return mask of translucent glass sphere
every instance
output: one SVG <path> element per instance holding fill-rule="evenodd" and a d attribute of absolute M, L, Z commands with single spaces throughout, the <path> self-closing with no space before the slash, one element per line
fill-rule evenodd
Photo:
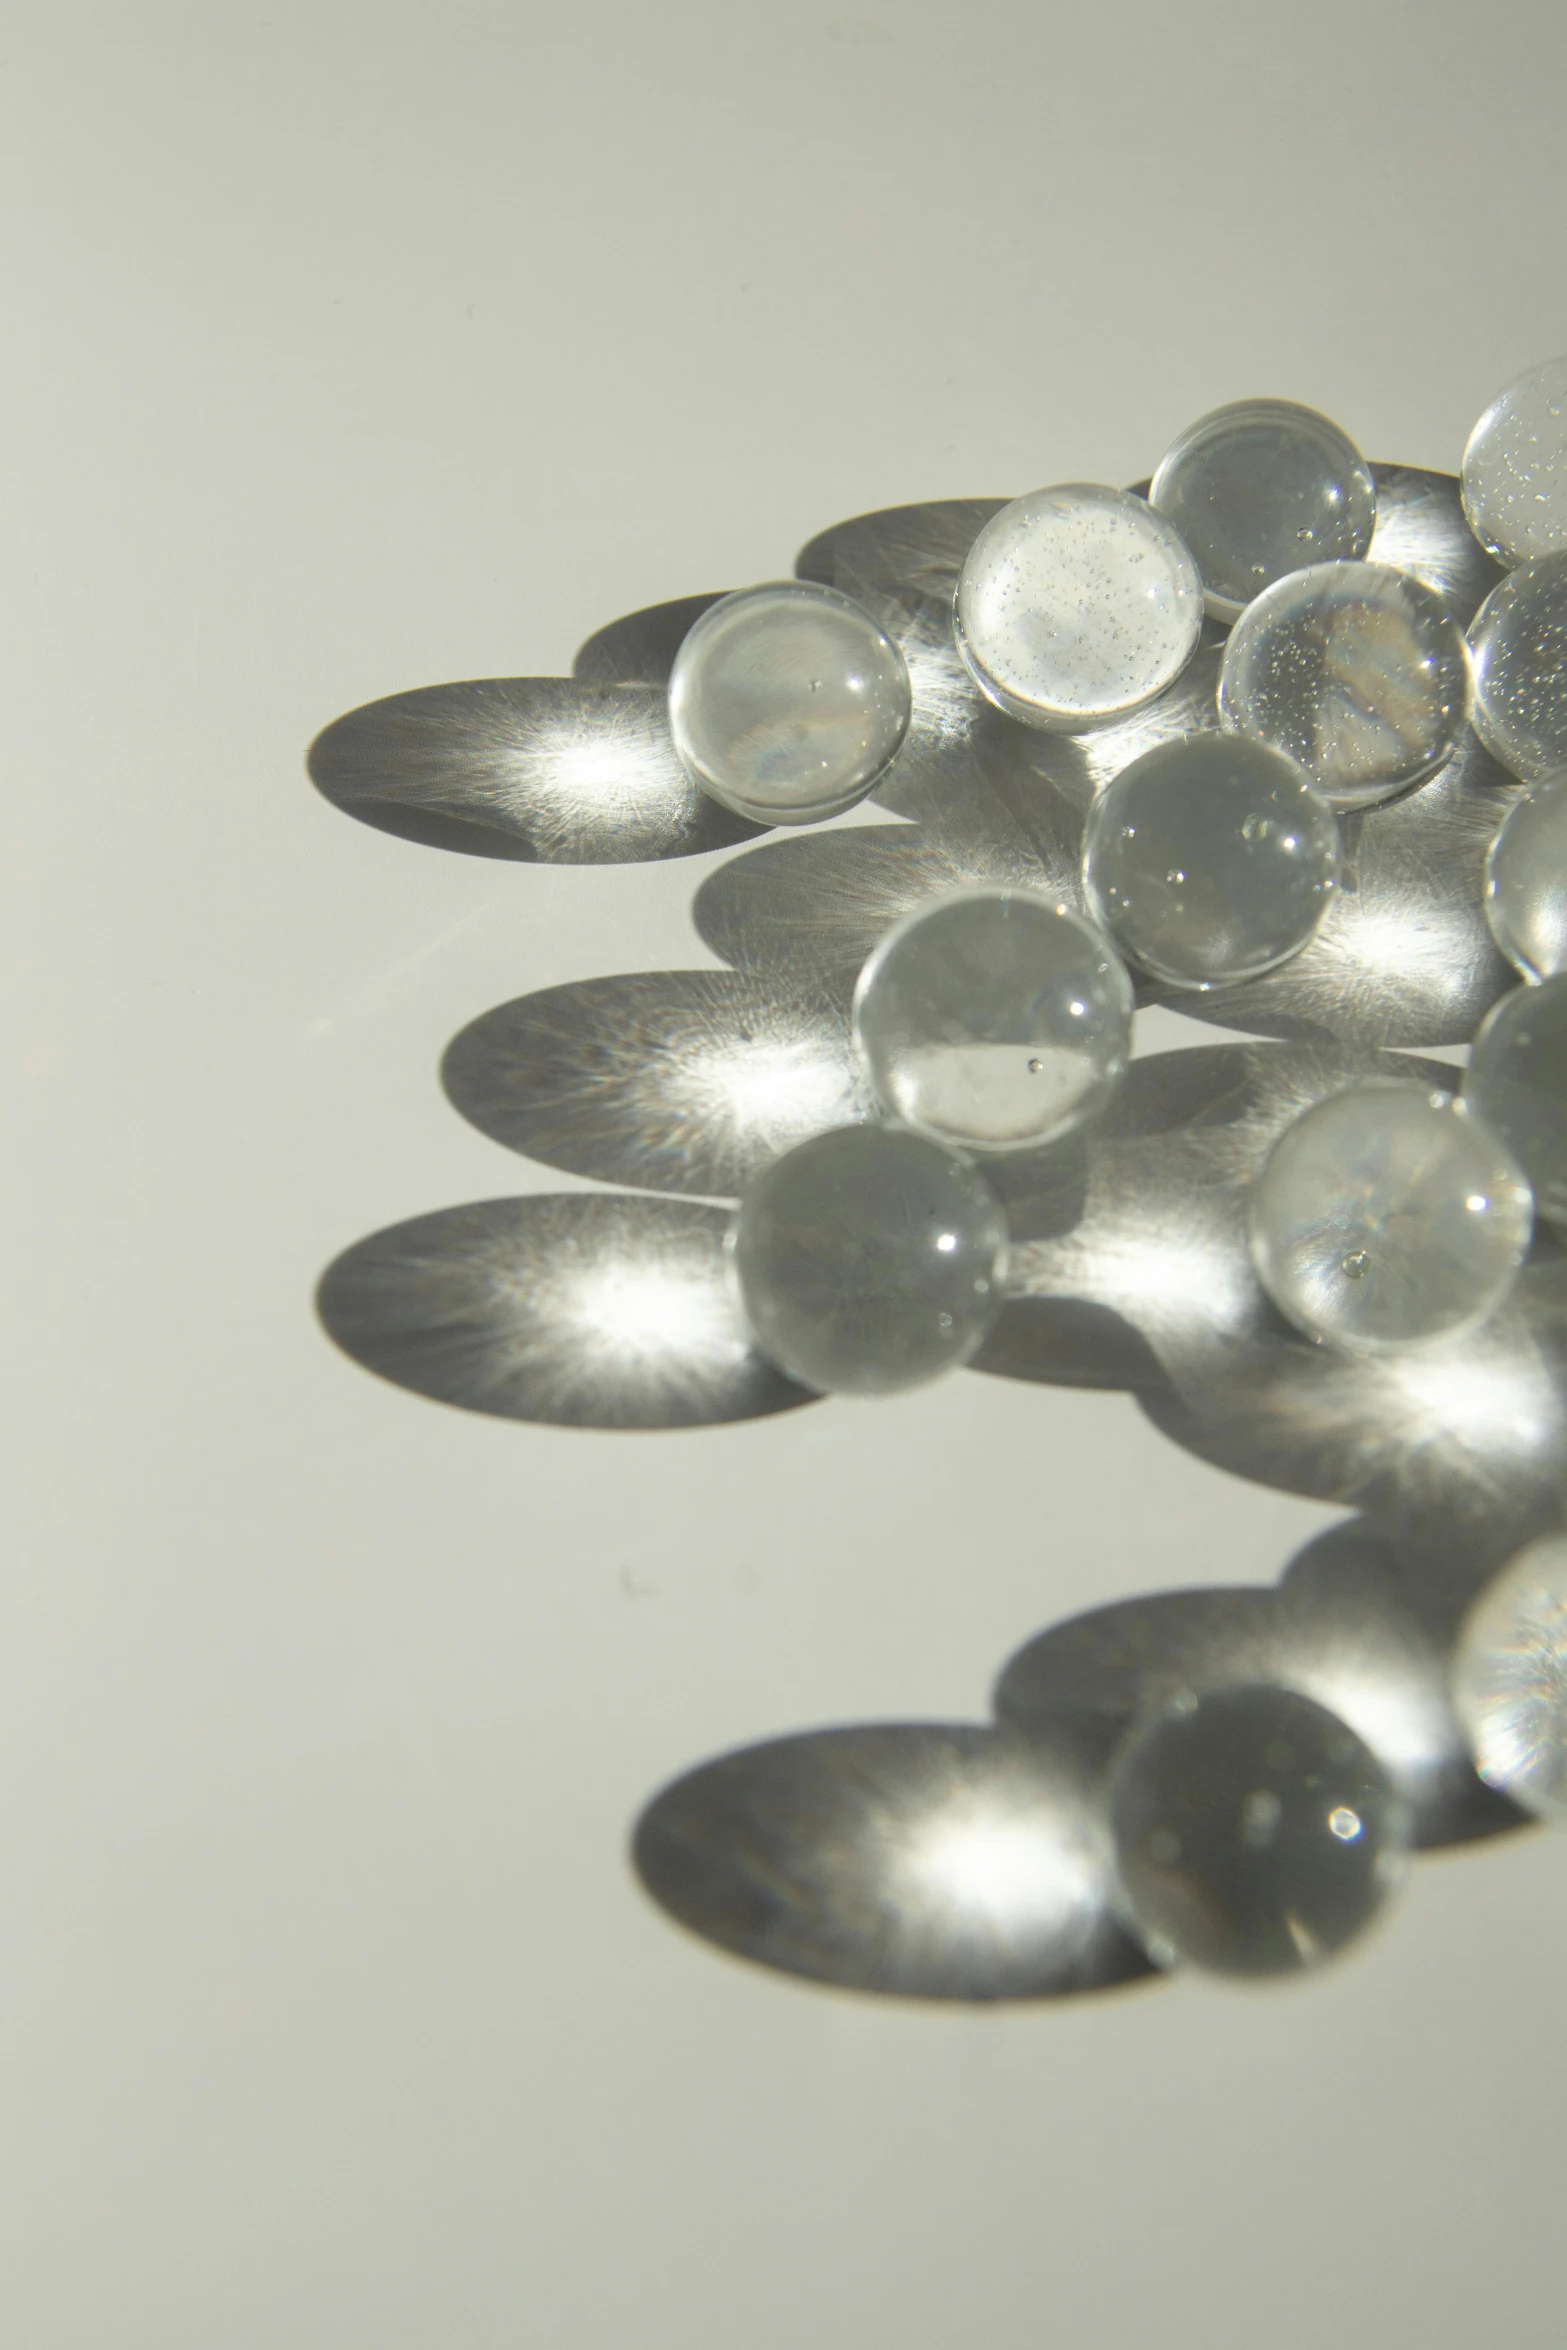
<path fill-rule="evenodd" d="M 1260 1280 L 1282 1313 L 1307 1334 L 1360 1352 L 1412 1345 L 1478 1323 L 1507 1296 L 1532 1232 L 1532 1199 L 1524 1172 L 1497 1137 L 1449 1096 L 1398 1082 L 1373 1081 L 1333 1096 L 1305 1112 L 1279 1138 L 1251 1195 L 1251 1252 Z"/>
<path fill-rule="evenodd" d="M 1133 992 L 1126 973 L 1101 936 L 1065 907 L 1029 890 L 981 887 L 916 910 L 883 939 L 861 972 L 854 1003 L 855 1037 L 877 1095 L 890 1114 L 923 1134 L 979 1152 L 1039 1148 L 1084 1123 L 1102 1109 L 1118 1083 L 1130 1053 Z"/>
<path fill-rule="evenodd" d="M 1468 720 L 1470 689 L 1465 639 L 1436 592 L 1412 576 L 1377 563 L 1333 562 L 1296 571 L 1267 588 L 1240 616 L 1226 646 L 1220 676 L 1220 712 L 1226 726 L 1269 743 L 1297 760 L 1317 789 L 1339 809 L 1361 808 L 1389 798 L 1433 773 L 1456 749 Z"/>
<path fill-rule="evenodd" d="M 1567 1824 L 1567 1539 L 1559 1535 L 1536 1541 L 1523 1550 L 1481 1594 L 1464 1623 L 1455 1658 L 1453 1697 L 1482 1778 L 1529 1809 Z"/>
<path fill-rule="evenodd" d="M 1503 953 L 1530 979 L 1541 979 L 1567 967 L 1567 774 L 1566 770 L 1522 796 L 1496 833 L 1487 857 L 1485 907 L 1491 930 Z"/>
<path fill-rule="evenodd" d="M 1406 1809 L 1378 1759 L 1343 1721 L 1302 1694 L 1269 1685 L 1247 1685 L 1185 1698 L 1134 1736 L 1115 1769 L 1109 1800 L 1121 1884 L 1152 1955 L 1165 1964 L 1177 1958 L 1229 1975 L 1262 1976 L 1298 1971 L 1332 1955 L 1366 1928 L 1402 1874 L 1410 1829 Z"/>
<path fill-rule="evenodd" d="M 876 1395 L 918 1385 L 965 1361 L 983 1340 L 998 1310 L 1008 1237 L 1002 1211 L 982 1178 L 958 1156 L 909 1131 L 860 1124 L 811 1137 L 765 1169 L 747 1186 L 730 1233 L 731 1260 L 747 1318 L 759 1347 L 790 1376 L 819 1391 Z"/>
<path fill-rule="evenodd" d="M 784 580 L 723 597 L 698 619 L 679 648 L 669 683 L 669 717 L 676 750 L 692 779 L 717 802 L 748 819 L 770 825 L 810 823 L 835 815 L 863 797 L 895 757 L 908 730 L 911 686 L 902 653 L 861 607 L 832 587 Z"/>
<path fill-rule="evenodd" d="M 1232 621 L 1263 588 L 1304 565 L 1366 556 L 1377 519 L 1375 481 L 1356 448 L 1338 426 L 1311 408 L 1272 398 L 1230 403 L 1202 417 L 1176 439 L 1153 477 L 1149 502 L 1175 526 L 1198 564 L 1210 613 Z"/>
<path fill-rule="evenodd" d="M 1497 396 L 1474 427 L 1462 463 L 1462 497 L 1470 528 L 1490 553 L 1509 566 L 1567 547 L 1567 357 L 1554 358 L 1531 369 Z"/>
<path fill-rule="evenodd" d="M 1472 623 L 1469 638 L 1474 674 L 1473 725 L 1485 746 L 1499 762 L 1526 782 L 1537 783 L 1567 766 L 1567 552 L 1520 565 L 1490 593 Z"/>
<path fill-rule="evenodd" d="M 1534 986 L 1517 989 L 1492 1008 L 1474 1042 L 1462 1087 L 1463 1099 L 1509 1149 L 1531 1183 L 1538 1213 L 1567 1232 L 1567 971 Z"/>
<path fill-rule="evenodd" d="M 1070 731 L 1091 728 L 1134 710 L 1173 682 L 1194 652 L 1201 630 L 1204 598 L 1196 566 L 1177 533 L 1139 497 L 1101 485 L 1068 484 L 1032 492 L 1002 509 L 981 531 L 964 563 L 956 593 L 954 627 L 957 648 L 982 691 L 1012 716 L 1037 727 Z"/>
<path fill-rule="evenodd" d="M 1206 732 L 1157 746 L 1131 763 L 1101 791 L 1090 810 L 1085 831 L 1084 874 L 1090 905 L 1127 956 L 1177 987 L 1200 987 L 1253 977 L 1283 962 L 1311 941 L 1327 909 L 1338 868 L 1339 840 L 1335 815 L 1290 759 L 1249 737 Z"/>

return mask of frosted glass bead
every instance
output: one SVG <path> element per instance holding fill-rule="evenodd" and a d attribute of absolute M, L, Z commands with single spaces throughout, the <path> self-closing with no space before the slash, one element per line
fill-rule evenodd
<path fill-rule="evenodd" d="M 902 1123 L 935 1139 L 986 1152 L 1037 1148 L 1077 1128 L 1105 1107 L 1130 1055 L 1133 994 L 1129 978 L 1101 935 L 1065 907 L 1029 890 L 982 887 L 917 910 L 891 931 L 863 967 L 854 1002 L 855 1038 L 879 1100 Z"/>
<path fill-rule="evenodd" d="M 1492 842 L 1487 858 L 1485 907 L 1491 930 L 1501 950 L 1528 979 L 1541 979 L 1567 967 L 1567 775 L 1566 771 L 1531 790 L 1509 813 Z"/>
<path fill-rule="evenodd" d="M 1297 760 L 1317 789 L 1340 810 L 1375 805 L 1425 778 L 1452 755 L 1463 735 L 1469 712 L 1469 669 L 1464 637 L 1436 592 L 1411 575 L 1377 563 L 1336 562 L 1310 566 L 1276 582 L 1247 607 L 1229 637 L 1220 671 L 1220 714 L 1226 726 L 1269 743 Z"/>
<path fill-rule="evenodd" d="M 1273 398 L 1230 403 L 1202 417 L 1177 438 L 1153 476 L 1149 502 L 1175 526 L 1198 564 L 1210 613 L 1232 621 L 1263 588 L 1304 565 L 1366 556 L 1376 522 L 1376 484 L 1355 446 L 1336 424 L 1310 408 Z"/>
<path fill-rule="evenodd" d="M 1008 1237 L 1002 1211 L 982 1178 L 958 1156 L 911 1132 L 862 1124 L 818 1134 L 778 1159 L 748 1185 L 731 1229 L 730 1250 L 744 1310 L 759 1347 L 791 1377 L 822 1392 L 886 1393 L 920 1384 L 961 1363 L 980 1345 L 998 1311 Z"/>
<path fill-rule="evenodd" d="M 1252 1193 L 1251 1252 L 1260 1280 L 1282 1313 L 1307 1334 L 1360 1352 L 1411 1345 L 1478 1323 L 1503 1300 L 1531 1241 L 1532 1201 L 1525 1174 L 1499 1139 L 1448 1095 L 1393 1081 L 1372 1081 L 1326 1099 L 1305 1112 L 1280 1136 Z"/>
<path fill-rule="evenodd" d="M 1085 831 L 1084 878 L 1090 905 L 1127 956 L 1163 980 L 1188 989 L 1256 977 L 1297 953 L 1313 938 L 1327 910 L 1338 867 L 1339 841 L 1336 817 L 1291 759 L 1248 737 L 1206 732 L 1157 746 L 1131 763 L 1101 791 L 1090 810 Z"/>
<path fill-rule="evenodd" d="M 1567 766 L 1567 556 L 1566 552 L 1521 565 L 1492 591 L 1474 618 L 1469 638 L 1474 674 L 1473 727 L 1492 756 L 1522 780 L 1535 784 Z"/>
<path fill-rule="evenodd" d="M 1347 1724 L 1309 1698 L 1261 1683 L 1185 1696 L 1133 1737 L 1114 1771 L 1109 1804 L 1118 1866 L 1127 1900 L 1152 1956 L 1165 1965 L 1180 1957 L 1212 1971 L 1241 1977 L 1290 1973 L 1323 1961 L 1365 1929 L 1403 1874 L 1409 1836 L 1408 1812 L 1379 1761 Z"/>
<path fill-rule="evenodd" d="M 1475 1040 L 1462 1084 L 1462 1099 L 1508 1147 L 1530 1181 L 1539 1215 L 1567 1230 L 1567 976 L 1565 972 L 1505 996 L 1489 1013 Z"/>
<path fill-rule="evenodd" d="M 956 595 L 953 629 L 958 650 L 982 691 L 1010 715 L 1037 727 L 1074 732 L 1102 724 L 1137 708 L 1175 681 L 1197 645 L 1204 611 L 1197 566 L 1176 532 L 1139 497 L 1101 485 L 1069 484 L 1038 490 L 1009 504 L 983 527 L 962 568 Z"/>
<path fill-rule="evenodd" d="M 1510 565 L 1567 548 L 1567 357 L 1557 357 L 1534 367 L 1500 393 L 1474 427 L 1463 458 L 1461 480 L 1464 509 L 1474 534 L 1492 555 Z"/>
<path fill-rule="evenodd" d="M 696 622 L 679 647 L 669 685 L 669 718 L 676 751 L 696 785 L 725 807 L 762 825 L 803 824 L 833 816 L 865 796 L 896 755 L 908 729 L 911 706 L 909 677 L 902 653 L 861 607 L 832 587 L 787 580 L 742 591 L 717 601 Z"/>
<path fill-rule="evenodd" d="M 1567 1539 L 1557 1534 L 1529 1544 L 1484 1590 L 1465 1619 L 1455 1657 L 1453 1697 L 1482 1778 L 1521 1804 L 1560 1823 L 1567 1823 Z"/>

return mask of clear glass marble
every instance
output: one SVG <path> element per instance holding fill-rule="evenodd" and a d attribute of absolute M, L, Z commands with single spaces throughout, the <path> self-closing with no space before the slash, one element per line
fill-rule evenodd
<path fill-rule="evenodd" d="M 1523 781 L 1537 783 L 1567 767 L 1567 552 L 1520 565 L 1492 591 L 1474 618 L 1469 636 L 1474 678 L 1473 725 L 1492 756 Z"/>
<path fill-rule="evenodd" d="M 1510 1150 L 1531 1183 L 1538 1213 L 1557 1228 L 1567 1233 L 1567 972 L 1560 972 L 1537 986 L 1519 988 L 1492 1007 L 1475 1040 L 1462 1084 L 1462 1098 Z"/>
<path fill-rule="evenodd" d="M 1493 556 L 1509 566 L 1567 548 L 1567 355 L 1538 364 L 1497 395 L 1475 426 L 1463 458 L 1461 480 L 1464 509 L 1473 533 Z"/>
<path fill-rule="evenodd" d="M 1560 1824 L 1567 1824 L 1567 1538 L 1556 1534 L 1527 1545 L 1483 1591 L 1466 1618 L 1456 1650 L 1453 1680 L 1455 1704 L 1482 1778 L 1523 1806 Z"/>
<path fill-rule="evenodd" d="M 676 751 L 695 784 L 725 807 L 760 824 L 805 824 L 831 817 L 864 797 L 895 757 L 907 732 L 911 708 L 910 681 L 902 653 L 859 605 L 830 586 L 783 580 L 721 598 L 696 621 L 679 648 L 669 684 L 669 718 Z"/>
<path fill-rule="evenodd" d="M 814 1136 L 765 1168 L 747 1187 L 729 1233 L 730 1259 L 747 1319 L 760 1349 L 791 1377 L 821 1392 L 883 1394 L 918 1385 L 965 1361 L 981 1343 L 999 1309 L 1008 1238 L 1003 1212 L 983 1179 L 962 1158 L 920 1135 L 894 1128 L 858 1124 Z"/>
<path fill-rule="evenodd" d="M 1269 584 L 1304 565 L 1365 557 L 1377 522 L 1374 478 L 1353 443 L 1334 422 L 1310 408 L 1274 398 L 1234 402 L 1208 413 L 1180 435 L 1160 463 L 1151 483 L 1150 502 L 1177 529 L 1198 565 L 1210 614 L 1231 621 Z"/>
<path fill-rule="evenodd" d="M 1298 1118 L 1277 1141 L 1251 1196 L 1250 1236 L 1253 1261 L 1264 1287 L 1284 1315 L 1306 1334 L 1359 1352 L 1411 1346 L 1479 1323 L 1507 1296 L 1531 1239 L 1533 1212 L 1529 1184 L 1517 1161 L 1488 1127 L 1449 1095 L 1396 1081 L 1371 1081 L 1321 1101 Z"/>
<path fill-rule="evenodd" d="M 1196 648 L 1202 626 L 1203 596 L 1196 565 L 1174 528 L 1138 497 L 1103 485 L 1067 484 L 1035 491 L 1007 506 L 982 529 L 962 567 L 953 612 L 957 649 L 983 692 L 1011 715 L 1036 727 L 1068 731 L 1090 729 L 1136 709 L 1175 681 Z"/>
<path fill-rule="evenodd" d="M 1566 770 L 1529 791 L 1507 815 L 1491 844 L 1486 865 L 1485 906 L 1490 928 L 1501 950 L 1528 979 L 1539 980 L 1567 967 L 1567 774 Z"/>
<path fill-rule="evenodd" d="M 1084 879 L 1090 905 L 1125 955 L 1155 975 L 1178 987 L 1197 988 L 1255 977 L 1297 954 L 1316 934 L 1328 907 L 1338 870 L 1339 834 L 1333 811 L 1290 758 L 1249 737 L 1205 731 L 1154 747 L 1112 778 L 1092 805 L 1085 830 Z"/>
<path fill-rule="evenodd" d="M 1377 563 L 1335 562 L 1299 569 L 1264 591 L 1241 615 L 1226 645 L 1220 676 L 1220 713 L 1226 726 L 1271 744 L 1299 762 L 1316 788 L 1340 811 L 1386 800 L 1430 775 L 1451 756 L 1462 738 L 1470 708 L 1469 666 L 1464 638 L 1438 593 L 1411 575 Z"/>
<path fill-rule="evenodd" d="M 1255 1977 L 1297 1972 L 1329 1957 L 1365 1930 L 1404 1873 L 1410 1830 L 1407 1809 L 1377 1757 L 1343 1721 L 1309 1698 L 1283 1688 L 1258 1683 L 1184 1696 L 1132 1737 L 1113 1774 L 1109 1806 L 1119 1872 L 1126 1899 L 1153 1958 L 1163 1964 L 1182 1959 L 1220 1974 Z"/>
<path fill-rule="evenodd" d="M 916 910 L 883 939 L 862 970 L 853 1005 L 856 1042 L 879 1100 L 891 1115 L 922 1134 L 972 1150 L 994 1152 L 1042 1147 L 1083 1124 L 1105 1107 L 1130 1055 L 1133 993 L 1128 976 L 1102 936 L 1068 909 L 1028 889 L 976 888 Z"/>

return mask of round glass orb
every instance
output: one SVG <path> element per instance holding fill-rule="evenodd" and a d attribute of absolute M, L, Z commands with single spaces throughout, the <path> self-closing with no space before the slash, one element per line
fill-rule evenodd
<path fill-rule="evenodd" d="M 1079 1127 L 1105 1107 L 1130 1055 L 1133 994 L 1129 978 L 1101 935 L 1066 908 L 1025 889 L 976 888 L 916 910 L 883 938 L 861 972 L 854 1003 L 855 1038 L 879 1100 L 893 1116 L 922 1134 L 980 1152 L 1039 1148 Z"/>
<path fill-rule="evenodd" d="M 669 723 L 679 757 L 696 785 L 728 809 L 763 825 L 805 824 L 831 817 L 863 798 L 894 759 L 907 733 L 911 707 L 910 681 L 902 653 L 859 605 L 830 586 L 783 580 L 725 596 L 700 616 L 679 647 L 669 685 Z"/>
<path fill-rule="evenodd" d="M 1175 530 L 1139 497 L 1102 485 L 1068 484 L 1032 492 L 1004 508 L 980 531 L 960 574 L 953 613 L 956 647 L 983 692 L 1009 714 L 1039 728 L 1068 731 L 1088 730 L 1134 710 L 1175 681 L 1196 648 L 1202 626 L 1202 588 L 1195 564 Z"/>
<path fill-rule="evenodd" d="M 1510 811 L 1493 840 L 1487 856 L 1485 906 L 1489 925 L 1500 949 L 1528 979 L 1540 980 L 1567 966 L 1567 774 L 1567 770 L 1534 788 Z"/>
<path fill-rule="evenodd" d="M 1415 577 L 1378 563 L 1334 562 L 1309 566 L 1277 581 L 1247 607 L 1229 637 L 1220 673 L 1219 704 L 1224 725 L 1269 743 L 1298 761 L 1315 787 L 1338 809 L 1355 809 L 1386 800 L 1432 774 L 1457 748 L 1469 715 L 1470 685 L 1466 642 L 1438 594 Z"/>
<path fill-rule="evenodd" d="M 1533 1542 L 1514 1558 L 1481 1594 L 1466 1618 L 1457 1647 L 1453 1681 L 1455 1703 L 1482 1778 L 1520 1804 L 1559 1823 L 1567 1823 L 1567 1538 L 1557 1535 Z"/>
<path fill-rule="evenodd" d="M 1205 732 L 1157 746 L 1131 763 L 1102 790 L 1090 809 L 1085 832 L 1084 879 L 1090 905 L 1127 956 L 1160 978 L 1181 988 L 1200 988 L 1253 977 L 1285 961 L 1309 943 L 1326 913 L 1338 870 L 1339 836 L 1334 814 L 1290 758 L 1246 736 Z"/>
<path fill-rule="evenodd" d="M 1257 399 L 1232 403 L 1210 412 L 1182 433 L 1163 458 L 1150 486 L 1150 503 L 1175 526 L 1199 566 L 1209 613 L 1233 621 L 1263 588 L 1304 565 L 1365 557 L 1376 522 L 1376 484 L 1355 446 L 1336 424 L 1310 408 L 1283 400 Z"/>
<path fill-rule="evenodd" d="M 1462 1083 L 1462 1099 L 1506 1145 L 1530 1181 L 1538 1212 L 1553 1225 L 1567 1232 L 1567 972 L 1561 972 L 1536 986 L 1517 989 L 1494 1006 L 1478 1033 Z"/>
<path fill-rule="evenodd" d="M 1567 357 L 1559 357 L 1535 366 L 1497 396 L 1474 427 L 1463 458 L 1461 478 L 1463 504 L 1472 532 L 1492 555 L 1509 566 L 1567 547 Z"/>
<path fill-rule="evenodd" d="M 1509 1292 L 1532 1235 L 1532 1199 L 1525 1174 L 1500 1140 L 1450 1096 L 1394 1081 L 1371 1081 L 1321 1101 L 1298 1118 L 1277 1141 L 1251 1196 L 1251 1256 L 1262 1284 L 1283 1314 L 1306 1334 L 1359 1352 L 1410 1346 L 1473 1325 L 1489 1315 Z"/>
<path fill-rule="evenodd" d="M 1501 764 L 1527 783 L 1537 783 L 1567 766 L 1567 552 L 1520 565 L 1490 593 L 1474 618 L 1469 636 L 1474 678 L 1473 725 L 1483 744 Z"/>
<path fill-rule="evenodd" d="M 791 1377 L 824 1393 L 883 1394 L 918 1385 L 964 1362 L 981 1343 L 998 1312 L 1008 1239 L 1003 1213 L 983 1179 L 958 1156 L 909 1131 L 858 1124 L 811 1137 L 766 1168 L 748 1184 L 729 1234 L 731 1260 L 746 1317 L 761 1350 Z"/>
<path fill-rule="evenodd" d="M 1119 1871 L 1128 1904 L 1154 1958 L 1163 1964 L 1182 1959 L 1224 1975 L 1263 1976 L 1294 1972 L 1323 1961 L 1365 1929 L 1403 1873 L 1409 1837 L 1407 1810 L 1378 1759 L 1343 1721 L 1312 1700 L 1283 1688 L 1258 1683 L 1185 1696 L 1132 1737 L 1113 1774 L 1109 1808 Z"/>

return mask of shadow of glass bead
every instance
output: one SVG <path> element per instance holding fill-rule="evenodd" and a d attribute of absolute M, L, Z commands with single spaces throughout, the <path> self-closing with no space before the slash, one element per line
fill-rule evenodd
<path fill-rule="evenodd" d="M 897 1129 L 854 1125 L 813 1137 L 774 1162 L 748 1185 L 729 1234 L 732 1262 L 747 1320 L 762 1353 L 799 1382 L 822 1393 L 883 1394 L 918 1385 L 964 1362 L 980 1344 L 998 1312 L 1007 1245 L 1006 1219 L 987 1185 L 963 1160 L 923 1137 Z"/>
<path fill-rule="evenodd" d="M 712 605 L 689 630 L 675 659 L 669 686 L 670 727 L 680 760 L 699 787 L 732 812 L 768 824 L 810 824 L 836 814 L 862 799 L 897 754 L 908 728 L 912 703 L 903 654 L 861 607 L 833 587 L 786 580 L 738 592 Z"/>
<path fill-rule="evenodd" d="M 1518 988 L 1492 1009 L 1475 1040 L 1462 1084 L 1462 1098 L 1507 1146 L 1529 1179 L 1540 1215 L 1567 1231 L 1567 973 L 1557 973 L 1537 986 Z"/>
<path fill-rule="evenodd" d="M 1240 616 L 1225 648 L 1218 693 L 1224 725 L 1268 743 L 1298 761 L 1315 787 L 1339 810 L 1367 807 L 1394 796 L 1433 774 L 1458 748 L 1469 716 L 1470 668 L 1463 635 L 1439 594 L 1412 576 L 1380 564 L 1335 561 L 1298 570 L 1266 589 Z"/>
<path fill-rule="evenodd" d="M 1538 364 L 1498 394 L 1475 425 L 1463 457 L 1461 475 L 1464 509 L 1475 536 L 1493 556 L 1511 566 L 1567 547 L 1567 355 Z"/>
<path fill-rule="evenodd" d="M 1482 1591 L 1463 1624 L 1454 1665 L 1454 1700 L 1483 1780 L 1536 1814 L 1567 1825 L 1567 1538 L 1557 1535 L 1531 1543 Z"/>
<path fill-rule="evenodd" d="M 1280 399 L 1233 402 L 1208 413 L 1180 435 L 1162 460 L 1151 483 L 1150 504 L 1176 528 L 1198 564 L 1210 614 L 1233 621 L 1261 590 L 1305 564 L 1366 557 L 1377 520 L 1377 494 L 1371 472 L 1348 436 L 1328 418 L 1309 408 Z"/>
<path fill-rule="evenodd" d="M 939 1141 L 986 1152 L 1036 1149 L 1069 1133 L 1098 1113 L 1109 1100 L 1130 1056 L 1133 994 L 1129 978 L 1098 932 L 1068 910 L 1035 891 L 981 888 L 961 893 L 912 914 L 890 931 L 864 967 L 853 1004 L 856 1043 L 879 1100 L 903 1124 Z"/>
<path fill-rule="evenodd" d="M 1506 1298 L 1529 1246 L 1533 1200 L 1523 1171 L 1497 1137 L 1450 1096 L 1411 1085 L 1372 1081 L 1331 1096 L 1295 1119 L 1275 1144 L 1250 1199 L 1250 1248 L 1257 1274 L 1280 1311 L 1303 1332 L 1358 1352 L 1398 1348 L 1453 1333 L 1484 1320 Z"/>
<path fill-rule="evenodd" d="M 1504 954 L 1528 980 L 1541 980 L 1567 967 L 1567 770 L 1533 788 L 1509 810 L 1488 851 L 1485 872 L 1485 911 L 1492 935 Z"/>
<path fill-rule="evenodd" d="M 1248 737 L 1201 732 L 1145 752 L 1105 787 L 1088 813 L 1083 874 L 1090 905 L 1127 957 L 1178 988 L 1198 988 L 1257 977 L 1299 953 L 1315 936 L 1327 912 L 1339 865 L 1339 833 L 1333 811 L 1289 758 Z"/>
<path fill-rule="evenodd" d="M 1256 1977 L 1296 1972 L 1328 1958 L 1363 1932 L 1403 1873 L 1409 1831 L 1407 1809 L 1380 1763 L 1347 1725 L 1311 1699 L 1276 1686 L 1258 1685 L 1183 1696 L 1131 1740 L 1113 1775 L 1109 1811 L 1125 1896 L 1152 1956 L 1166 1965 L 1180 1958 L 1216 1973 Z"/>
<path fill-rule="evenodd" d="M 1033 492 L 1006 507 L 981 529 L 962 567 L 954 607 L 954 633 L 959 653 L 982 691 L 1008 714 L 1032 726 L 1069 732 L 1102 724 L 1137 709 L 1175 681 L 1197 647 L 1203 620 L 1202 588 L 1195 564 L 1176 532 L 1139 497 L 1103 485 L 1065 484 Z"/>
<path fill-rule="evenodd" d="M 1491 591 L 1468 632 L 1474 675 L 1473 725 L 1483 744 L 1502 765 L 1526 783 L 1538 784 L 1567 765 L 1567 555 L 1567 551 L 1522 564 Z"/>

